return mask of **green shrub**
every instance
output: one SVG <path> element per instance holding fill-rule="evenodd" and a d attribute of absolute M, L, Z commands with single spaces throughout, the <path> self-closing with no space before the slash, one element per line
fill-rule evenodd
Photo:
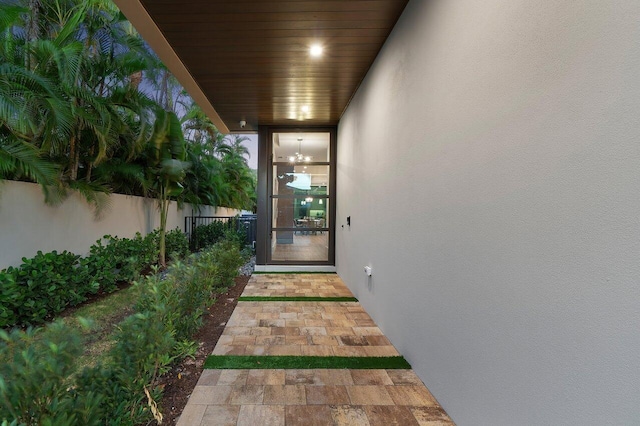
<path fill-rule="evenodd" d="M 114 364 L 120 368 L 129 385 L 133 387 L 134 391 L 142 395 L 145 387 L 153 387 L 158 377 L 168 371 L 171 363 L 174 359 L 173 354 L 173 349 L 176 343 L 170 328 L 164 321 L 167 314 L 167 307 L 157 303 L 149 311 L 137 313 L 126 318 L 121 324 L 115 338 L 116 342 L 110 354 Z"/>
<path fill-rule="evenodd" d="M 233 285 L 234 279 L 238 274 L 238 268 L 243 265 L 245 260 L 242 255 L 238 241 L 234 241 L 233 239 L 223 239 L 214 245 L 210 250 L 208 255 L 211 256 L 211 262 L 216 264 L 218 269 L 217 274 L 217 280 L 222 286 L 227 287 Z"/>
<path fill-rule="evenodd" d="M 80 395 L 92 393 L 100 395 L 99 405 L 95 410 L 102 415 L 101 425 L 130 426 L 146 423 L 150 418 L 150 413 L 145 401 L 145 395 L 130 386 L 130 382 L 122 369 L 111 363 L 106 364 L 99 364 L 93 367 L 84 369 L 76 378 L 76 393 Z"/>
<path fill-rule="evenodd" d="M 137 278 L 140 272 L 157 262 L 158 256 L 158 232 L 152 232 L 143 238 L 139 232 L 131 239 L 106 236 L 103 238 L 107 239 L 110 250 L 110 254 L 114 259 L 117 276 L 117 281 L 132 281 Z"/>
<path fill-rule="evenodd" d="M 143 238 L 139 232 L 131 239 L 114 237 L 106 235 L 91 246 L 89 255 L 81 261 L 87 268 L 92 279 L 99 284 L 100 289 L 106 292 L 111 292 L 117 289 L 117 282 L 127 282 L 135 280 L 141 272 L 148 268 L 158 260 L 158 235 L 156 230 Z"/>
<path fill-rule="evenodd" d="M 171 258 L 176 259 L 180 259 L 184 258 L 190 254 L 189 245 L 189 241 L 186 235 L 178 228 L 175 229 L 167 232 L 165 236 L 166 248 L 166 252 Z"/>
<path fill-rule="evenodd" d="M 101 401 L 100 392 L 85 392 L 79 393 L 68 383 L 68 377 L 75 369 L 75 360 L 82 352 L 82 345 L 78 332 L 58 323 L 53 323 L 44 330 L 27 330 L 26 332 L 14 330 L 10 333 L 0 330 L 0 420 L 23 425 L 98 425 L 102 416 L 98 408 Z"/>
<path fill-rule="evenodd" d="M 13 270 L 11 271 L 4 270 L 0 272 L 0 328 L 15 324 L 18 322 L 18 316 L 14 306 L 18 306 L 23 298 L 21 289 L 16 285 L 15 274 Z"/>
<path fill-rule="evenodd" d="M 111 292 L 116 290 L 118 282 L 130 282 L 138 278 L 140 273 L 145 271 L 158 260 L 159 231 L 157 230 L 144 237 L 138 232 L 132 239 L 114 237 L 106 235 L 91 246 L 89 254 L 84 258 L 65 251 L 61 253 L 55 251 L 44 254 L 40 252 L 31 259 L 23 258 L 23 264 L 16 268 L 10 267 L 0 272 L 0 329 L 16 325 L 37 325 L 68 307 L 76 305 L 86 299 L 86 295 L 100 291 Z M 167 233 L 167 251 L 179 259 L 189 253 L 187 238 L 178 228 Z"/>
<path fill-rule="evenodd" d="M 41 323 L 47 318 L 60 312 L 69 306 L 74 306 L 85 300 L 88 293 L 95 293 L 98 289 L 98 284 L 90 280 L 87 267 L 79 261 L 80 257 L 72 253 L 66 252 L 59 253 L 55 251 L 44 254 L 39 250 L 37 255 L 31 259 L 23 258 L 23 264 L 18 268 L 8 267 L 0 276 L 0 312 L 1 317 L 0 327 L 5 327 L 16 324 L 23 325 L 33 325 Z"/>
<path fill-rule="evenodd" d="M 227 222 L 219 221 L 215 221 L 206 225 L 197 226 L 193 231 L 192 245 L 191 250 L 196 251 L 211 246 L 224 239 L 236 241 L 242 246 L 246 239 L 246 231 L 243 226 L 239 226 L 239 216 L 231 219 Z"/>
<path fill-rule="evenodd" d="M 193 231 L 192 244 L 192 250 L 196 251 L 211 246 L 224 237 L 225 233 L 229 226 L 227 223 L 220 221 L 215 221 L 209 224 L 197 226 Z"/>
<path fill-rule="evenodd" d="M 178 341 L 182 341 L 191 337 L 202 324 L 202 316 L 208 306 L 212 301 L 212 293 L 216 276 L 217 269 L 215 265 L 207 265 L 206 271 L 203 267 L 203 262 L 199 262 L 194 254 L 187 259 L 186 263 L 176 262 L 172 265 L 166 277 L 161 280 L 156 276 L 148 276 L 143 284 L 143 292 L 136 306 L 136 310 L 140 312 L 158 311 L 158 306 L 165 307 L 164 315 L 161 319 Z"/>
<path fill-rule="evenodd" d="M 111 244 L 103 245 L 103 240 L 110 240 L 111 236 L 105 236 L 90 247 L 89 255 L 81 260 L 82 263 L 87 269 L 88 274 L 95 283 L 97 283 L 100 289 L 105 292 L 111 292 L 117 289 L 116 284 L 118 280 L 118 271 L 116 267 L 116 259 L 114 255 L 114 248 Z"/>
<path fill-rule="evenodd" d="M 34 331 L 0 333 L 0 421 L 31 425 L 135 425 L 149 423 L 158 413 L 156 403 L 162 394 L 157 379 L 167 372 L 174 360 L 195 354 L 198 344 L 190 340 L 202 323 L 202 317 L 216 292 L 231 284 L 243 261 L 238 241 L 223 239 L 211 247 L 172 265 L 164 279 L 154 273 L 135 285 L 141 286 L 141 295 L 136 305 L 137 313 L 125 319 L 119 326 L 114 338 L 116 342 L 103 362 L 76 374 L 75 360 L 83 350 L 78 333 L 60 324 L 51 325 L 46 332 L 37 337 Z M 107 237 L 105 246 L 100 240 L 92 249 L 93 261 L 83 265 L 89 271 L 104 269 L 115 272 L 95 277 L 95 281 L 105 282 L 114 280 L 126 259 L 131 258 L 131 248 L 136 246 L 143 250 L 148 239 L 140 237 L 128 241 Z M 17 288 L 13 270 L 1 273 L 0 278 L 11 287 Z M 70 267 L 71 257 L 64 255 L 66 272 L 81 269 L 77 263 Z M 19 298 L 9 289 L 3 296 L 10 300 Z M 0 315 L 8 319 L 13 313 L 0 310 Z M 146 259 L 143 255 L 135 259 Z"/>

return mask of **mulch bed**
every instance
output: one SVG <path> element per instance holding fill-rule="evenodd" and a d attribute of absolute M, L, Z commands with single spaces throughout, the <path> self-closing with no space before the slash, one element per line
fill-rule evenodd
<path fill-rule="evenodd" d="M 208 314 L 204 318 L 204 322 L 202 327 L 194 338 L 199 344 L 199 348 L 195 356 L 195 360 L 188 358 L 172 368 L 167 374 L 160 379 L 160 386 L 164 387 L 163 397 L 160 402 L 161 410 L 164 416 L 163 424 L 176 424 L 203 370 L 203 366 L 206 359 L 212 352 L 223 331 L 225 326 L 233 311 L 250 277 L 241 275 L 235 278 L 235 285 L 226 292 L 217 296 L 214 304 L 208 308 Z"/>

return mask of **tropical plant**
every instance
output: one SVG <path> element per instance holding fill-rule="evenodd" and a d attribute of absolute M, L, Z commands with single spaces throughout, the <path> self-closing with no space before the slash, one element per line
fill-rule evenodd
<path fill-rule="evenodd" d="M 70 192 L 78 192 L 98 211 L 109 202 L 107 196 L 112 192 L 157 197 L 165 220 L 168 200 L 252 210 L 255 205 L 255 175 L 247 166 L 244 139 L 238 136 L 224 137 L 152 52 L 110 0 L 7 0 L 0 6 L 0 178 L 33 181 L 41 184 L 49 202 L 61 201 Z"/>
<path fill-rule="evenodd" d="M 192 166 L 186 175 L 184 186 L 185 190 L 179 201 L 197 205 L 201 204 L 230 207 L 239 209 L 254 210 L 256 198 L 256 178 L 252 170 L 248 167 L 246 157 L 249 151 L 243 144 L 248 138 L 238 135 L 231 135 L 226 137 L 220 133 L 197 105 L 191 104 L 182 119 L 185 134 L 188 138 L 187 151 L 188 159 Z"/>
<path fill-rule="evenodd" d="M 181 183 L 190 164 L 186 161 L 186 148 L 181 126 L 175 113 L 163 110 L 159 110 L 156 114 L 156 121 L 153 133 L 148 143 L 146 153 L 147 166 L 145 170 L 152 194 L 157 199 L 160 212 L 159 259 L 160 266 L 166 267 L 166 227 L 170 198 L 180 195 L 183 189 Z"/>

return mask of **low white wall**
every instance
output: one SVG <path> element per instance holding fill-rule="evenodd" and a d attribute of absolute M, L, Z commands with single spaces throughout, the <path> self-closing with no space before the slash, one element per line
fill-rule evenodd
<path fill-rule="evenodd" d="M 112 194 L 109 198 L 109 205 L 102 213 L 100 218 L 96 219 L 90 207 L 79 196 L 73 195 L 57 206 L 49 206 L 43 203 L 44 198 L 39 185 L 29 183 L 5 181 L 0 183 L 0 269 L 21 264 L 22 257 L 32 257 L 39 249 L 43 252 L 67 250 L 77 254 L 86 254 L 93 243 L 104 235 L 108 235 L 131 238 L 137 232 L 145 235 L 159 226 L 159 212 L 155 200 L 117 194 Z M 184 228 L 184 218 L 193 214 L 192 206 L 187 205 L 180 211 L 172 201 L 170 208 L 167 225 L 167 229 Z M 234 216 L 238 211 L 222 208 L 215 209 L 207 206 L 201 208 L 201 215 Z"/>
<path fill-rule="evenodd" d="M 640 415 L 640 20 L 639 0 L 535 0 L 411 0 L 339 124 L 337 167 L 337 271 L 357 297 L 459 425 L 638 425 Z M 372 265 L 374 275 L 368 283 L 362 266 Z"/>

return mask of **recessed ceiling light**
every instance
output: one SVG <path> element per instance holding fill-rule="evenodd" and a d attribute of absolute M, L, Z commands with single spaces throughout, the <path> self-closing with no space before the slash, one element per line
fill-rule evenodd
<path fill-rule="evenodd" d="M 322 46 L 318 44 L 315 44 L 310 47 L 310 55 L 313 57 L 318 57 L 322 56 L 323 51 L 323 47 Z"/>
<path fill-rule="evenodd" d="M 305 113 L 308 113 L 310 111 L 310 107 L 308 105 L 304 105 L 301 107 L 301 111 Z"/>

